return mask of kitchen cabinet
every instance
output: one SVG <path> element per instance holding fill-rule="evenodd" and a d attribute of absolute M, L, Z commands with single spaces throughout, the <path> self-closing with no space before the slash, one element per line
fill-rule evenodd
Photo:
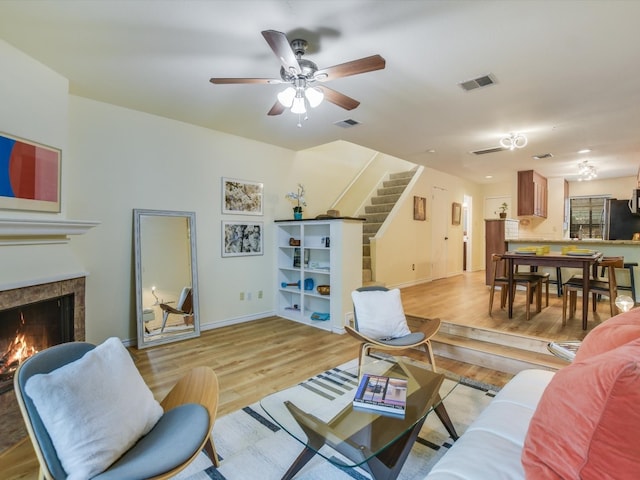
<path fill-rule="evenodd" d="M 533 170 L 518 171 L 518 216 L 535 216 L 547 218 L 547 179 Z"/>
<path fill-rule="evenodd" d="M 519 221 L 512 219 L 485 219 L 485 258 L 486 284 L 490 286 L 493 276 L 492 265 L 491 254 L 502 254 L 506 252 L 508 241 L 518 239 L 519 229 Z"/>

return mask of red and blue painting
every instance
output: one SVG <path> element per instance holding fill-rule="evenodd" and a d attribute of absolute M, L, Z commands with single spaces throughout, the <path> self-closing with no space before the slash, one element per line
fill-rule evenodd
<path fill-rule="evenodd" d="M 60 212 L 60 150 L 0 133 L 0 208 L 3 209 Z"/>

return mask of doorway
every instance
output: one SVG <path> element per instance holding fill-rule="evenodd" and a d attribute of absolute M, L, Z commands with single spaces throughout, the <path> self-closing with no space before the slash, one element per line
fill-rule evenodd
<path fill-rule="evenodd" d="M 435 280 L 447 277 L 448 253 L 448 230 L 451 217 L 451 205 L 449 199 L 449 191 L 435 186 L 432 189 L 431 215 L 432 221 L 432 241 L 433 249 L 431 257 L 432 267 L 432 279 Z"/>

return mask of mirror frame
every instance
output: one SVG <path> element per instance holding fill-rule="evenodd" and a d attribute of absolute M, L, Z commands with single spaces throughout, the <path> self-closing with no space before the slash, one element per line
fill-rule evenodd
<path fill-rule="evenodd" d="M 147 348 L 153 346 L 200 336 L 199 299 L 198 293 L 196 239 L 196 231 L 195 212 L 140 209 L 134 209 L 134 235 L 135 269 L 136 315 L 138 349 Z M 144 341 L 145 327 L 143 317 L 143 301 L 142 290 L 143 286 L 142 257 L 142 244 L 141 219 L 144 216 L 169 217 L 186 217 L 188 229 L 191 263 L 191 282 L 193 306 L 194 330 L 185 332 L 166 335 L 156 340 Z"/>

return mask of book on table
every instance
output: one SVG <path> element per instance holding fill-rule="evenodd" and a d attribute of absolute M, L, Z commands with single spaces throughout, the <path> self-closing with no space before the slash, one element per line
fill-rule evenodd
<path fill-rule="evenodd" d="M 405 379 L 376 375 L 364 374 L 355 395 L 353 402 L 354 408 L 370 411 L 374 411 L 389 414 L 396 416 L 404 416 L 406 408 L 406 402 L 408 385 L 408 381 Z"/>

